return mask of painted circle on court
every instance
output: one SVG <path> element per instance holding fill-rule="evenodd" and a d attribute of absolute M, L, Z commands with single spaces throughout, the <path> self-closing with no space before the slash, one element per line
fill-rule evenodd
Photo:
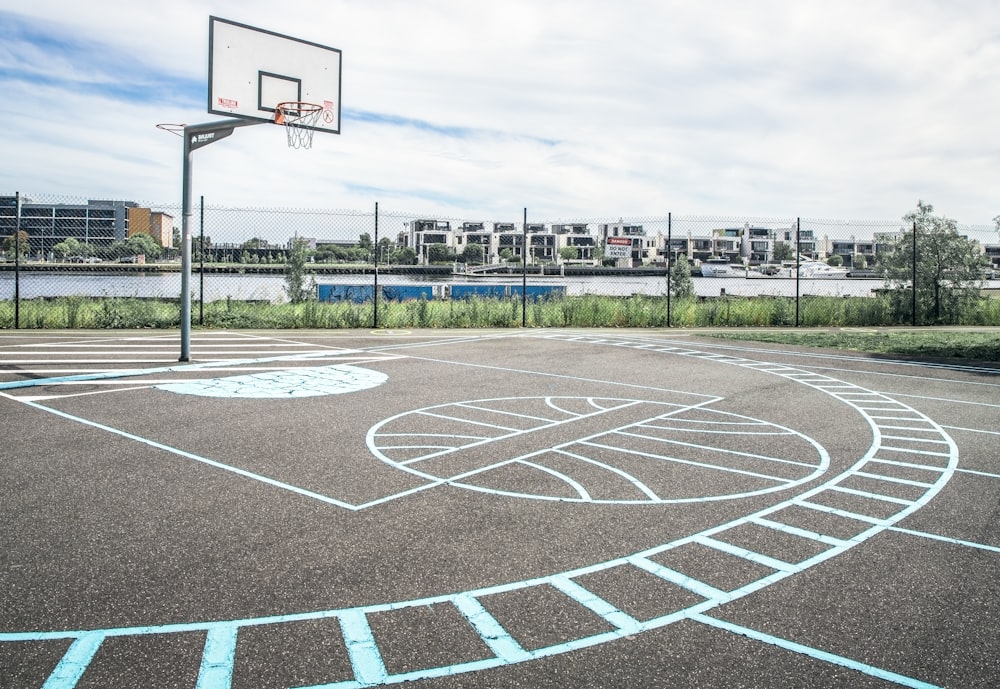
<path fill-rule="evenodd" d="M 157 385 L 157 389 L 181 394 L 208 397 L 274 399 L 297 397 L 311 397 L 341 394 L 369 389 L 383 384 L 389 378 L 386 374 L 362 367 L 341 364 L 332 366 L 285 369 L 245 375 L 215 378 Z"/>
<path fill-rule="evenodd" d="M 654 504 L 730 499 L 794 488 L 823 474 L 829 466 L 829 454 L 818 442 L 793 429 L 747 416 L 687 404 L 630 399 L 587 397 L 513 397 L 472 400 L 435 405 L 398 414 L 373 426 L 367 434 L 368 448 L 375 456 L 394 467 L 438 483 L 511 497 L 593 503 Z"/>

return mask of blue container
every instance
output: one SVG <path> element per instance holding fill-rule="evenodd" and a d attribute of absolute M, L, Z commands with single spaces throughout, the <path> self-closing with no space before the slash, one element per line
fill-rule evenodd
<path fill-rule="evenodd" d="M 357 304 L 373 301 L 374 297 L 374 290 L 372 285 L 353 285 L 331 284 L 321 284 L 317 286 L 317 297 L 320 302 L 338 302 L 349 301 Z"/>
<path fill-rule="evenodd" d="M 400 302 L 408 300 L 430 300 L 434 299 L 434 291 L 432 286 L 389 285 L 381 287 L 383 298 L 388 301 L 395 301 Z"/>
<path fill-rule="evenodd" d="M 450 294 L 452 299 L 467 299 L 475 297 L 482 298 L 504 299 L 507 295 L 506 289 L 506 285 L 484 284 L 455 284 L 451 286 Z"/>
<path fill-rule="evenodd" d="M 511 293 L 511 297 L 520 297 L 522 293 L 526 295 L 526 299 L 530 301 L 548 300 L 550 299 L 561 298 L 565 296 L 565 286 L 535 285 L 528 285 L 525 291 L 522 291 L 522 286 L 517 285 L 510 288 Z"/>

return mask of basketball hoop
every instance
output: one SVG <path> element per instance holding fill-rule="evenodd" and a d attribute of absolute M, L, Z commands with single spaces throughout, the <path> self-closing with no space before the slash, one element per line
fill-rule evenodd
<path fill-rule="evenodd" d="M 315 126 L 324 110 L 322 105 L 304 102 L 283 102 L 276 106 L 274 120 L 276 124 L 283 125 L 286 129 L 287 139 L 289 148 L 311 148 Z"/>

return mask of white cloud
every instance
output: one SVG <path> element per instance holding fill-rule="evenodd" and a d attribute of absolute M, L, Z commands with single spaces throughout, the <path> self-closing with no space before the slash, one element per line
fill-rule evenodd
<path fill-rule="evenodd" d="M 180 197 L 180 142 L 152 126 L 158 122 L 205 122 L 218 118 L 205 112 L 208 16 L 212 14 L 344 50 L 342 136 L 317 135 L 313 151 L 287 151 L 280 131 L 267 125 L 247 128 L 195 154 L 195 190 L 216 204 L 367 208 L 375 201 L 405 210 L 478 219 L 516 219 L 523 206 L 536 218 L 702 214 L 897 219 L 921 198 L 963 223 L 987 224 L 1000 210 L 994 177 L 1000 152 L 994 125 L 1000 97 L 1000 17 L 991 1 L 873 0 L 826 3 L 632 0 L 615 4 L 590 0 L 537 2 L 303 0 L 292 6 L 254 0 L 228 5 L 200 0 L 101 3 L 101 12 L 56 0 L 0 1 L 7 27 L 0 51 L 0 82 L 3 86 L 0 190 L 167 201 Z"/>

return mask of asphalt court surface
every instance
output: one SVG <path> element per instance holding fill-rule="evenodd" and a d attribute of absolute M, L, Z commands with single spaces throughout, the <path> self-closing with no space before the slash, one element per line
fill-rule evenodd
<path fill-rule="evenodd" d="M 5 429 L 0 458 L 0 688 L 143 687 L 233 688 L 410 686 L 447 687 L 996 687 L 1000 661 L 1000 366 L 916 361 L 712 339 L 672 330 L 340 331 L 194 332 L 189 363 L 179 363 L 177 333 L 0 332 L 0 403 Z"/>

